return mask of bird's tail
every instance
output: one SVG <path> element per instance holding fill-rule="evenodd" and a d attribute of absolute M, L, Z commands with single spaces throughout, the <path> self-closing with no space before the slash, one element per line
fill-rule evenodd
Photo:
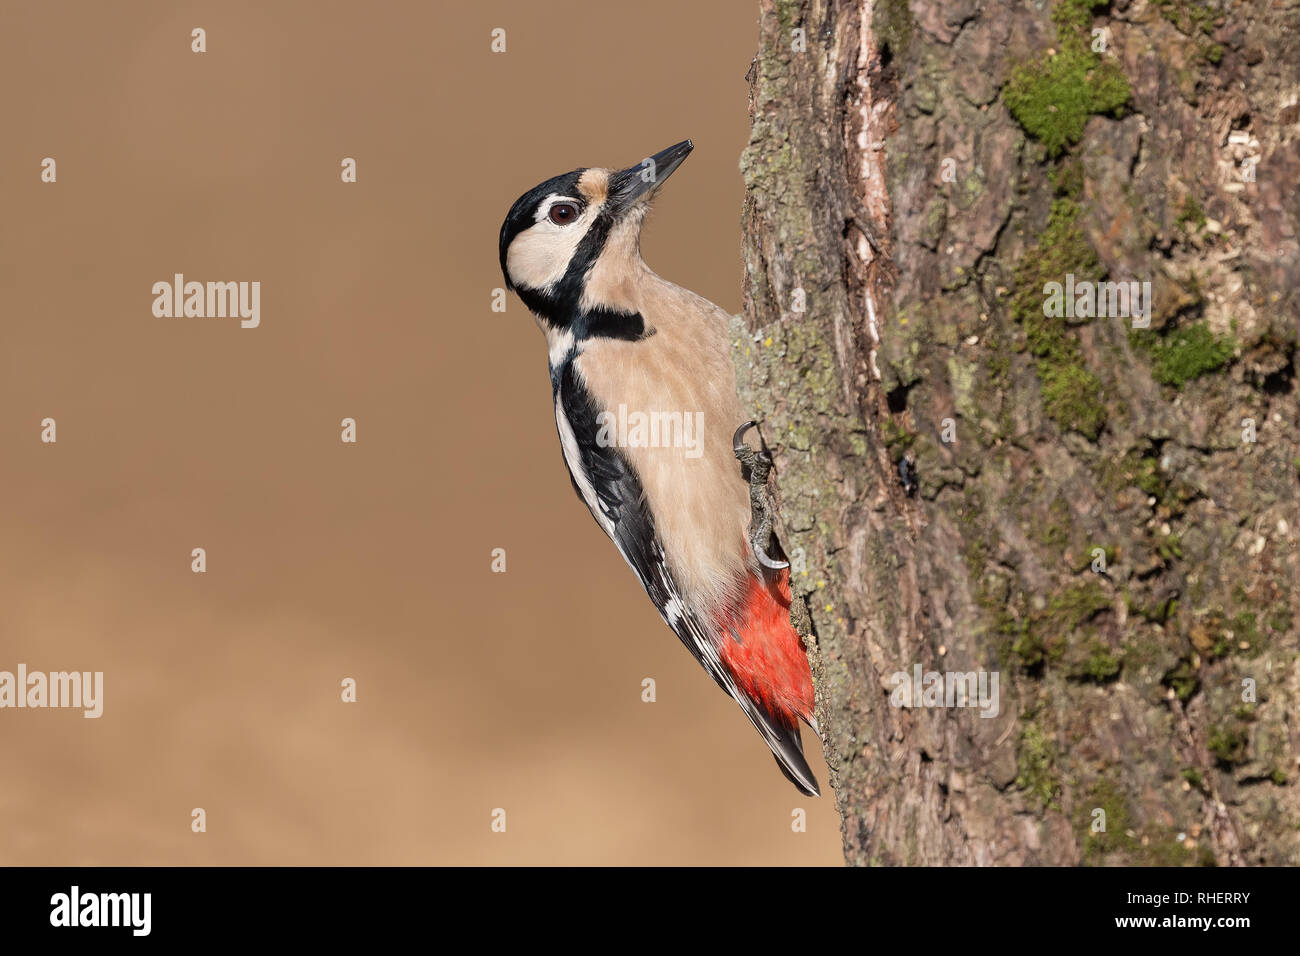
<path fill-rule="evenodd" d="M 810 796 L 820 796 L 819 785 L 804 756 L 799 728 L 796 722 L 768 713 L 764 707 L 751 699 L 743 691 L 736 695 L 736 699 L 770 748 L 778 765 L 786 777 L 803 793 Z"/>
<path fill-rule="evenodd" d="M 787 570 L 770 580 L 752 574 L 744 598 L 725 624 L 720 656 L 735 684 L 734 696 L 764 738 L 785 775 L 806 795 L 820 795 L 817 783 L 804 757 L 797 720 L 813 721 L 814 692 L 806 654 L 801 639 L 790 623 L 791 594 Z"/>

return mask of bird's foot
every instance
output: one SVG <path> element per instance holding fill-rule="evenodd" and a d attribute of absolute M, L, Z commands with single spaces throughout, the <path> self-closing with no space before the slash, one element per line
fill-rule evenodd
<path fill-rule="evenodd" d="M 766 551 L 771 539 L 772 515 L 766 488 L 766 482 L 773 465 L 771 455 L 764 449 L 755 451 L 744 440 L 745 433 L 756 424 L 748 420 L 737 429 L 733 437 L 733 450 L 742 467 L 742 476 L 747 468 L 751 509 L 751 520 L 749 530 L 749 543 L 760 564 L 772 570 L 788 568 L 789 562 L 772 559 Z"/>

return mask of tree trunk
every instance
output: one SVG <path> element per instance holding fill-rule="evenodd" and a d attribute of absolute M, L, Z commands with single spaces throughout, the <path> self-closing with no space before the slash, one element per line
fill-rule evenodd
<path fill-rule="evenodd" d="M 735 332 L 739 386 L 774 456 L 779 534 L 794 563 L 797 620 L 810 648 L 822 733 L 851 864 L 1279 864 L 1300 862 L 1297 592 L 1300 450 L 1294 370 L 1300 298 L 1299 3 L 1052 0 L 1052 4 L 997 0 L 761 0 L 760 48 L 750 74 L 752 137 L 744 155 L 746 311 Z M 998 712 L 908 693 L 916 666 L 923 674 L 996 674 Z M 1149 323 L 1116 313 L 1123 301 L 1052 303 L 1051 281 L 1079 292 L 1099 279 L 1151 283 Z"/>

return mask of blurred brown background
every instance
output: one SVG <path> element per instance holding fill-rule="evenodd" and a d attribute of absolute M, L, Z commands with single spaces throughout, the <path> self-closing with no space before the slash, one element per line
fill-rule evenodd
<path fill-rule="evenodd" d="M 105 671 L 104 717 L 63 710 L 0 710 L 0 862 L 14 864 L 840 863 L 838 824 L 831 797 L 803 798 L 786 782 L 740 710 L 717 690 L 659 619 L 633 577 L 573 494 L 555 437 L 542 336 L 517 299 L 493 314 L 499 224 L 516 196 L 548 176 L 582 165 L 626 165 L 687 136 L 698 148 L 661 197 L 643 246 L 654 269 L 734 312 L 740 308 L 738 156 L 748 137 L 745 75 L 756 43 L 755 3 L 664 3 L 6 3 L 0 50 L 4 97 L 0 159 L 0 669 Z M 154 318 L 152 284 L 178 272 L 195 281 L 261 281 L 261 328 L 241 330 L 237 319 Z M 358 444 L 339 441 L 341 418 L 358 420 Z M 357 159 L 358 184 L 340 183 L 340 160 Z M 507 53 L 489 52 L 491 28 L 507 29 Z M 58 444 L 41 444 L 40 421 L 57 419 Z M 358 680 L 358 703 L 339 701 L 343 677 Z M 508 573 L 489 573 L 494 547 L 507 549 Z M 192 548 L 207 548 L 207 574 L 190 572 Z M 207 809 L 208 832 L 190 832 L 191 808 Z M 39 181 L 43 157 L 57 160 L 57 184 Z M 640 681 L 657 679 L 658 703 L 642 704 Z M 791 833 L 793 808 L 807 808 L 808 833 Z M 207 29 L 207 53 L 190 52 L 192 28 Z M 492 808 L 507 809 L 507 833 L 490 832 Z"/>

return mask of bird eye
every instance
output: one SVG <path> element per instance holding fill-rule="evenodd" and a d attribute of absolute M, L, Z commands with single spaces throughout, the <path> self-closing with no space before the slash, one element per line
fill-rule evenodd
<path fill-rule="evenodd" d="M 578 211 L 575 205 L 568 203 L 557 203 L 550 208 L 549 213 L 549 217 L 551 221 L 559 225 L 565 225 L 570 223 L 576 219 L 578 215 Z"/>

